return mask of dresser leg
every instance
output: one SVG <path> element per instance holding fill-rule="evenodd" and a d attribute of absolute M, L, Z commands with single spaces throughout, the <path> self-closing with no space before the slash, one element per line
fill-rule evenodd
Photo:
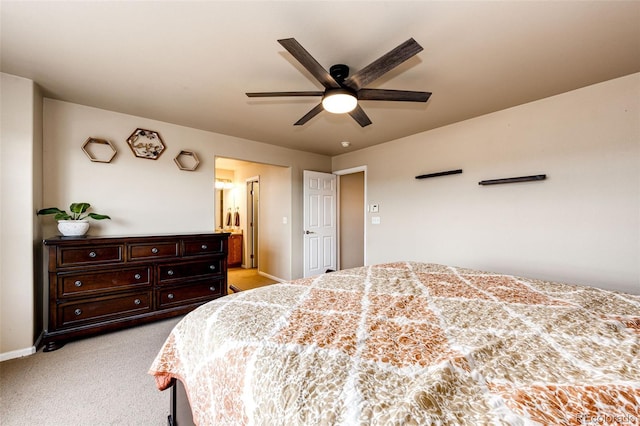
<path fill-rule="evenodd" d="M 65 343 L 63 342 L 51 341 L 49 342 L 48 342 L 44 345 L 43 352 L 49 352 L 54 351 L 63 347 Z"/>

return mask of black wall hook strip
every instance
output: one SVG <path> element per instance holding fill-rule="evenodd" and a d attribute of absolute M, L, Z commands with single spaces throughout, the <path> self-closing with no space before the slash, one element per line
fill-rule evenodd
<path fill-rule="evenodd" d="M 542 174 L 538 175 L 527 176 L 508 178 L 488 180 L 479 181 L 479 185 L 489 185 L 509 183 L 546 180 L 546 174 Z"/>
<path fill-rule="evenodd" d="M 458 174 L 462 173 L 462 169 L 456 169 L 458 170 L 453 170 L 434 173 L 421 175 L 414 177 L 417 179 L 422 179 L 441 176 L 456 174 Z"/>

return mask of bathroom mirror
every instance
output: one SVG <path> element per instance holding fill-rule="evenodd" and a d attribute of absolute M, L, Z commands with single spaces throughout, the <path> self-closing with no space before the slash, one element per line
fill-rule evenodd
<path fill-rule="evenodd" d="M 215 200 L 217 208 L 216 213 L 216 230 L 221 231 L 230 231 L 240 227 L 240 213 L 234 198 L 236 194 L 234 193 L 235 186 L 231 180 L 227 179 L 216 179 L 215 185 L 216 191 L 216 200 Z"/>

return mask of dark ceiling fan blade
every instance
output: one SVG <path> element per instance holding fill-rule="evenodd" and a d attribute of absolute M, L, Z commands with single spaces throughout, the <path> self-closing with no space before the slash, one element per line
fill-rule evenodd
<path fill-rule="evenodd" d="M 351 76 L 347 78 L 344 82 L 346 86 L 355 90 L 359 90 L 370 83 L 374 81 L 389 71 L 412 57 L 424 49 L 412 38 L 411 38 L 379 58 L 367 66 Z"/>
<path fill-rule="evenodd" d="M 249 97 L 292 97 L 313 96 L 323 96 L 325 92 L 319 91 L 291 91 L 289 92 L 257 92 L 245 93 Z"/>
<path fill-rule="evenodd" d="M 294 126 L 297 125 L 302 125 L 304 124 L 324 110 L 322 103 L 320 103 L 295 123 L 294 122 Z"/>
<path fill-rule="evenodd" d="M 293 38 L 283 39 L 277 41 L 295 58 L 326 88 L 339 88 L 340 86 L 328 72 Z"/>
<path fill-rule="evenodd" d="M 359 100 L 393 101 L 420 102 L 425 102 L 431 97 L 431 92 L 408 91 L 400 90 L 374 89 L 366 89 L 361 89 L 356 93 Z"/>
<path fill-rule="evenodd" d="M 349 115 L 362 127 L 365 127 L 373 123 L 371 121 L 364 111 L 358 104 L 355 109 L 350 112 L 349 111 Z"/>

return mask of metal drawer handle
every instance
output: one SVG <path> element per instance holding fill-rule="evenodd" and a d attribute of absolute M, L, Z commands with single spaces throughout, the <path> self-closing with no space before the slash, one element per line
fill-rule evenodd
<path fill-rule="evenodd" d="M 78 309 L 75 310 L 74 313 L 76 316 L 80 316 L 82 314 L 82 310 L 78 308 Z"/>
<path fill-rule="evenodd" d="M 209 289 L 211 291 L 216 291 L 216 287 L 214 286 L 210 286 Z"/>
<path fill-rule="evenodd" d="M 151 250 L 151 251 L 153 254 L 157 254 L 159 250 L 155 247 L 154 246 Z"/>
<path fill-rule="evenodd" d="M 168 270 L 167 273 L 169 276 L 173 276 L 174 275 L 174 271 L 172 270 Z"/>
<path fill-rule="evenodd" d="M 214 265 L 210 265 L 209 268 L 211 270 L 216 270 L 216 266 Z"/>
<path fill-rule="evenodd" d="M 135 305 L 139 305 L 141 304 L 141 300 L 139 299 L 135 299 L 134 302 Z"/>
<path fill-rule="evenodd" d="M 169 293 L 167 297 L 169 298 L 167 299 L 172 299 L 174 298 L 174 294 L 173 293 Z"/>
<path fill-rule="evenodd" d="M 202 244 L 201 249 L 203 250 L 207 250 L 208 248 L 209 247 L 205 244 Z"/>
<path fill-rule="evenodd" d="M 91 251 L 89 254 L 89 257 L 94 258 L 98 255 L 97 254 L 95 251 Z"/>
<path fill-rule="evenodd" d="M 77 287 L 81 287 L 82 286 L 82 282 L 80 280 L 76 280 L 78 281 L 75 281 L 74 285 Z"/>
<path fill-rule="evenodd" d="M 136 274 L 135 273 L 134 278 L 137 280 L 141 279 L 141 275 L 140 274 Z"/>

